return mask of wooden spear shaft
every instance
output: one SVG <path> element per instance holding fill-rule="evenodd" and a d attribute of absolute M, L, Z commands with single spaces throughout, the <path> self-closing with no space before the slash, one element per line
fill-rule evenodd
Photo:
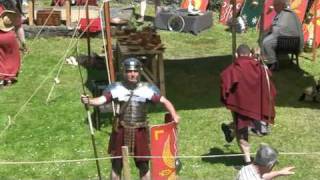
<path fill-rule="evenodd" d="M 314 29 L 313 36 L 313 43 L 312 47 L 313 55 L 313 62 L 317 61 L 316 60 L 317 52 L 316 42 L 317 34 L 317 24 L 318 16 L 317 9 L 319 0 L 315 0 L 314 3 L 314 20 L 313 24 L 314 22 L 313 27 L 314 28 L 313 31 Z"/>
<path fill-rule="evenodd" d="M 112 42 L 111 35 L 110 17 L 110 10 L 109 1 L 105 1 L 104 4 L 104 12 L 105 30 L 106 34 L 105 39 L 106 37 L 107 53 L 107 61 L 109 69 L 110 77 L 111 82 L 114 82 L 116 78 L 115 77 L 115 72 L 113 62 Z"/>
<path fill-rule="evenodd" d="M 87 116 L 89 124 L 91 136 L 92 145 L 93 147 L 94 155 L 96 159 L 96 164 L 98 176 L 99 180 L 102 180 L 102 178 L 99 161 L 97 158 L 98 158 L 98 156 L 95 139 L 93 126 L 92 124 L 91 113 L 90 113 L 88 105 L 85 105 L 86 113 L 87 111 Z M 91 62 L 91 46 L 90 42 L 89 25 L 89 10 L 88 1 L 90 0 L 87 0 L 86 3 L 86 24 L 87 28 L 86 32 L 87 40 L 87 45 L 89 62 Z M 83 89 L 84 94 L 86 95 L 83 78 L 81 73 L 80 66 L 79 67 L 79 72 L 80 72 Z"/>
<path fill-rule="evenodd" d="M 96 159 L 96 164 L 98 176 L 99 180 L 102 180 L 102 178 L 100 166 L 98 158 L 98 155 L 96 146 L 94 130 L 92 122 L 91 114 L 89 108 L 89 107 L 86 103 L 84 106 L 86 111 L 89 125 L 90 132 L 92 145 L 94 153 L 94 155 Z M 82 88 L 84 95 L 87 95 L 85 88 L 83 77 L 80 66 L 78 66 L 78 69 L 81 81 Z"/>
<path fill-rule="evenodd" d="M 232 52 L 233 60 L 235 59 L 236 45 L 236 0 L 232 0 Z"/>

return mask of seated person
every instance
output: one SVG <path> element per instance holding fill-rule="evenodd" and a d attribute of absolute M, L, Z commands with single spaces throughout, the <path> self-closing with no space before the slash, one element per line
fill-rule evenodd
<path fill-rule="evenodd" d="M 294 167 L 286 167 L 280 170 L 276 171 L 272 171 L 273 167 L 276 165 L 277 161 L 278 152 L 267 144 L 261 144 L 260 147 L 257 152 L 253 164 L 252 164 L 242 167 L 237 176 L 236 180 L 270 180 L 280 176 L 286 176 L 294 174 L 295 173 L 290 170 L 294 169 Z"/>
<path fill-rule="evenodd" d="M 270 78 L 271 75 L 268 69 L 252 56 L 250 49 L 247 45 L 243 44 L 237 48 L 235 61 L 225 69 L 223 71 L 220 75 L 221 81 L 221 100 L 231 112 L 233 117 L 233 122 L 228 125 L 224 124 L 221 127 L 225 135 L 226 142 L 231 142 L 235 136 L 239 145 L 240 149 L 244 155 L 244 163 L 247 164 L 251 163 L 249 139 L 249 128 L 254 128 L 259 134 L 267 134 L 267 124 L 273 124 L 275 115 L 275 110 L 274 110 L 276 90 Z"/>
<path fill-rule="evenodd" d="M 262 55 L 268 66 L 271 70 L 275 70 L 278 68 L 277 63 L 276 52 L 275 52 L 277 44 L 277 40 L 279 36 L 296 36 L 300 37 L 300 50 L 301 48 L 302 50 L 304 41 L 303 40 L 303 35 L 302 26 L 296 14 L 291 10 L 287 7 L 288 3 L 288 0 L 273 0 L 274 11 L 275 10 L 277 14 L 274 19 L 272 23 L 271 29 L 267 32 L 267 36 L 264 37 L 262 41 L 262 48 L 261 46 L 262 51 Z"/>

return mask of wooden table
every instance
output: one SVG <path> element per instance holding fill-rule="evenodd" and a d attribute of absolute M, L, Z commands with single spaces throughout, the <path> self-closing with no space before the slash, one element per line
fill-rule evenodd
<path fill-rule="evenodd" d="M 116 58 L 118 66 L 118 71 L 119 69 L 119 64 L 126 58 L 131 57 L 135 57 L 139 59 L 143 63 L 143 67 L 142 76 L 150 83 L 157 85 L 160 89 L 161 94 L 165 97 L 165 87 L 164 68 L 163 55 L 164 49 L 160 49 L 156 50 L 152 49 L 148 50 L 144 49 L 142 46 L 138 45 L 134 45 L 124 44 L 119 41 L 117 41 L 117 45 Z"/>

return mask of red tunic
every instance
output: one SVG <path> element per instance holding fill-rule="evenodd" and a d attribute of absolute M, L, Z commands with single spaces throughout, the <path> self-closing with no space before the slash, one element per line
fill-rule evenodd
<path fill-rule="evenodd" d="M 149 129 L 146 127 L 142 128 L 136 128 L 135 131 L 135 139 L 134 152 L 133 152 L 135 156 L 150 156 L 149 139 Z M 111 134 L 109 142 L 108 153 L 112 155 L 113 156 L 122 156 L 122 147 L 124 144 L 124 129 L 120 124 L 117 132 L 113 130 Z M 111 102 L 113 98 L 110 92 L 102 94 L 105 96 L 106 100 L 107 103 Z M 159 103 L 160 101 L 160 95 L 153 95 L 151 101 L 151 103 Z M 150 159 L 148 158 L 135 158 L 136 161 L 147 161 Z"/>
<path fill-rule="evenodd" d="M 234 63 L 228 66 L 221 74 L 221 99 L 228 109 L 232 111 L 248 117 L 255 120 L 262 120 L 268 123 L 273 123 L 275 116 L 275 108 L 274 110 L 275 102 L 276 90 L 272 81 L 270 79 L 270 86 L 268 86 L 267 76 L 270 77 L 271 75 L 270 71 L 264 69 L 260 64 L 260 63 L 251 57 L 245 57 L 243 56 L 236 59 Z M 268 118 L 270 115 L 270 119 Z"/>

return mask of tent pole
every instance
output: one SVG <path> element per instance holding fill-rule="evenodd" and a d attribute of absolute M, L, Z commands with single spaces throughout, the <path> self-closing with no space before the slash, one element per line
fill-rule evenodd
<path fill-rule="evenodd" d="M 69 27 L 71 26 L 71 0 L 67 0 L 65 1 L 65 5 L 66 19 L 66 26 Z"/>
<path fill-rule="evenodd" d="M 29 25 L 32 26 L 34 25 L 34 1 L 36 0 L 28 0 L 28 13 L 29 21 Z"/>
<path fill-rule="evenodd" d="M 109 66 L 110 78 L 111 82 L 114 82 L 116 78 L 115 79 L 115 74 L 113 62 L 113 58 L 112 43 L 111 34 L 110 17 L 110 10 L 109 1 L 105 1 L 104 4 L 104 17 L 106 34 L 105 39 L 106 37 L 107 52 L 108 62 L 106 62 Z"/>
<path fill-rule="evenodd" d="M 313 36 L 313 43 L 312 47 L 313 57 L 312 59 L 314 63 L 316 61 L 317 51 L 316 43 L 317 33 L 317 21 L 318 17 L 317 10 L 319 0 L 315 0 L 314 3 L 314 20 L 313 24 L 314 22 L 313 27 L 314 27 L 313 31 L 314 29 Z"/>
<path fill-rule="evenodd" d="M 236 0 L 232 0 L 232 52 L 233 60 L 235 59 L 236 45 L 237 47 L 236 42 Z"/>
<path fill-rule="evenodd" d="M 89 29 L 90 31 L 89 22 L 89 11 L 88 0 L 86 2 L 85 10 L 86 14 L 86 25 L 87 31 L 86 29 L 87 44 L 87 48 L 89 61 L 91 64 L 91 49 L 90 38 Z"/>

